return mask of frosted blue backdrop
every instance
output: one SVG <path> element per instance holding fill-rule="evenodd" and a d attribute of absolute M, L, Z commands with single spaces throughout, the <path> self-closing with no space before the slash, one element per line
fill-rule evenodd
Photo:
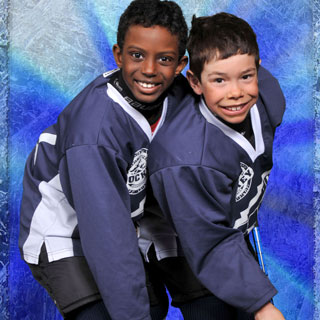
<path fill-rule="evenodd" d="M 29 271 L 21 260 L 17 246 L 19 210 L 21 195 L 21 184 L 25 160 L 43 129 L 54 122 L 57 116 L 68 102 L 89 82 L 99 74 L 115 66 L 110 50 L 115 42 L 118 18 L 130 1 L 84 0 L 1 0 L 0 5 L 0 153 L 1 157 L 0 168 L 0 319 L 52 320 L 61 318 L 45 292 L 33 279 Z M 193 14 L 207 15 L 222 11 L 233 13 L 247 20 L 256 31 L 261 52 L 262 63 L 279 79 L 287 100 L 287 109 L 282 126 L 278 129 L 274 149 L 274 169 L 270 177 L 268 190 L 260 213 L 261 233 L 270 279 L 280 291 L 274 301 L 288 320 L 319 319 L 319 273 L 314 261 L 319 259 L 314 253 L 318 253 L 319 209 L 319 197 L 317 185 L 319 166 L 319 151 L 315 144 L 318 140 L 319 125 L 318 114 L 319 100 L 318 61 L 315 55 L 319 52 L 319 2 L 309 0 L 275 1 L 255 0 L 186 0 L 177 2 L 182 6 L 188 24 Z M 171 308 L 167 320 L 183 319 L 177 309 Z"/>

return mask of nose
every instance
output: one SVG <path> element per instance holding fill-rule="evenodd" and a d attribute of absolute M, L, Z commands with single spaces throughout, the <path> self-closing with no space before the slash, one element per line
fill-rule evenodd
<path fill-rule="evenodd" d="M 141 72 L 146 76 L 151 77 L 155 76 L 157 72 L 157 68 L 156 63 L 153 58 L 147 58 L 149 59 L 145 59 L 145 61 L 143 63 Z"/>
<path fill-rule="evenodd" d="M 243 95 L 243 91 L 241 86 L 237 81 L 233 81 L 230 85 L 230 87 L 228 93 L 228 98 L 231 99 L 238 99 L 242 97 Z"/>

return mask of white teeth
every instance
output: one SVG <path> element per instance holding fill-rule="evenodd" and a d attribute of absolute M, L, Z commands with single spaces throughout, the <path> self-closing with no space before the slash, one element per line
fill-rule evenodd
<path fill-rule="evenodd" d="M 241 110 L 241 107 L 239 106 L 237 107 L 227 107 L 227 110 L 233 111 L 237 111 Z"/>
<path fill-rule="evenodd" d="M 155 84 L 147 83 L 138 81 L 139 85 L 140 85 L 145 88 L 151 88 L 155 87 Z"/>

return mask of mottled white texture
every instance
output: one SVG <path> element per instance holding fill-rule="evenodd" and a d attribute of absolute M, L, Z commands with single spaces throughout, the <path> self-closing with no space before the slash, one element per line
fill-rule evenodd
<path fill-rule="evenodd" d="M 108 0 L 90 0 L 85 3 L 87 3 L 87 7 L 90 6 L 92 11 L 96 14 L 103 27 L 104 32 L 108 40 L 110 48 L 116 43 L 116 39 L 117 27 L 120 16 L 127 6 L 130 4 L 131 0 L 120 1 Z M 227 1 L 222 0 L 216 1 L 213 6 L 209 1 L 189 0 L 181 1 L 183 0 L 177 0 L 176 3 L 181 6 L 186 21 L 189 27 L 191 25 L 192 15 L 200 16 L 204 15 L 209 14 L 212 9 L 212 7 L 216 8 L 220 7 L 221 9 L 226 7 L 227 3 L 232 1 L 231 0 Z"/>
<path fill-rule="evenodd" d="M 88 82 L 88 78 L 92 79 L 99 73 L 103 72 L 104 67 L 102 62 L 91 39 L 88 37 L 87 28 L 82 17 L 78 14 L 76 2 L 72 1 L 62 0 L 49 1 L 49 0 L 32 1 L 24 0 L 12 0 L 10 7 L 10 32 L 11 36 L 10 49 L 13 57 L 32 67 L 34 71 L 42 75 L 47 82 L 63 91 L 71 98 L 78 93 L 79 87 L 83 87 Z"/>

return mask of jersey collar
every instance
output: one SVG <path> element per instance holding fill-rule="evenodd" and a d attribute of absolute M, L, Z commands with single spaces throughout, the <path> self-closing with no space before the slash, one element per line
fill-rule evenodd
<path fill-rule="evenodd" d="M 225 124 L 216 117 L 213 114 L 206 105 L 206 103 L 202 97 L 199 106 L 200 111 L 206 120 L 217 127 L 226 135 L 230 138 L 242 148 L 249 156 L 253 163 L 257 157 L 264 153 L 265 149 L 265 146 L 262 134 L 262 128 L 261 121 L 258 109 L 256 104 L 252 107 L 250 111 L 251 121 L 253 131 L 255 139 L 255 149 L 246 138 L 238 132 Z"/>
<path fill-rule="evenodd" d="M 118 91 L 118 90 L 109 83 L 108 82 L 107 94 L 112 100 L 120 105 L 120 107 L 134 119 L 147 136 L 150 142 L 151 142 L 154 137 L 163 124 L 166 117 L 168 105 L 168 98 L 166 97 L 163 103 L 162 113 L 158 124 L 154 132 L 152 133 L 150 125 L 144 116 L 137 110 L 130 105 L 123 97 Z"/>

